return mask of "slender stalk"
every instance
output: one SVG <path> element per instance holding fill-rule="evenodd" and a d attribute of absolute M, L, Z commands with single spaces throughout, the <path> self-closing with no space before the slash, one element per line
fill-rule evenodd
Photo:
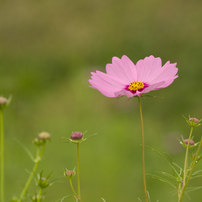
<path fill-rule="evenodd" d="M 3 109 L 0 109 L 0 119 L 1 135 L 1 144 L 0 148 L 1 160 L 1 176 L 0 174 L 1 178 L 1 202 L 4 202 L 4 137 L 3 122 Z"/>
<path fill-rule="evenodd" d="M 198 156 L 202 145 L 202 137 L 201 140 L 196 154 L 193 165 L 192 164 L 191 170 L 189 174 L 188 178 L 185 184 L 184 185 L 183 189 L 182 190 L 181 196 L 179 200 L 179 202 L 181 202 L 184 194 L 185 192 L 185 190 L 191 178 L 195 165 L 197 161 Z"/>
<path fill-rule="evenodd" d="M 78 198 L 78 197 L 73 187 L 72 181 L 70 177 L 69 179 L 71 188 L 75 197 Z"/>
<path fill-rule="evenodd" d="M 80 185 L 80 179 L 79 164 L 79 143 L 77 143 L 77 179 L 78 193 L 78 200 L 81 201 Z"/>
<path fill-rule="evenodd" d="M 39 192 L 37 199 L 37 202 L 41 202 L 42 189 L 40 189 Z"/>
<path fill-rule="evenodd" d="M 187 146 L 186 151 L 185 157 L 184 168 L 183 184 L 184 186 L 186 182 L 187 172 L 188 158 L 188 153 L 189 149 L 190 141 L 192 134 L 193 130 L 193 126 L 192 125 L 189 137 Z"/>
<path fill-rule="evenodd" d="M 144 136 L 144 132 L 143 119 L 142 110 L 140 97 L 138 97 L 139 106 L 140 112 L 141 128 L 142 138 L 142 163 L 143 177 L 144 191 L 146 202 L 148 202 L 148 198 L 146 185 L 146 181 L 145 166 L 145 149 Z"/>
<path fill-rule="evenodd" d="M 25 186 L 22 192 L 21 191 L 20 199 L 17 201 L 20 202 L 22 201 L 22 199 L 26 193 L 29 186 L 35 173 L 41 158 L 42 153 L 43 155 L 44 148 L 42 151 L 40 156 L 40 149 L 41 148 L 37 147 L 37 152 L 35 162 L 35 164 L 33 168 L 32 172 L 29 177 Z"/>

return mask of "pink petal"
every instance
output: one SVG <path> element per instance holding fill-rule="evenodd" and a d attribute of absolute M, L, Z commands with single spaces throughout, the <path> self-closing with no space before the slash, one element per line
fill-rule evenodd
<path fill-rule="evenodd" d="M 141 81 L 147 83 L 148 80 L 156 74 L 156 72 L 157 72 L 161 69 L 162 65 L 162 63 L 161 58 L 157 57 L 159 58 L 154 58 L 154 56 L 150 55 L 152 56 L 146 57 L 142 60 L 139 60 L 136 64 L 137 71 L 138 73 L 137 77 L 138 81 Z"/>
<path fill-rule="evenodd" d="M 162 88 L 167 87 L 169 85 L 174 81 L 174 79 L 178 77 L 177 75 L 176 75 L 178 71 L 178 67 L 177 69 L 176 66 L 177 63 L 171 64 L 170 64 L 169 60 L 155 75 L 156 76 L 151 77 L 149 81 L 147 82 L 151 84 L 154 83 L 156 83 L 162 81 L 166 82 L 160 87 Z"/>
<path fill-rule="evenodd" d="M 112 60 L 112 64 L 107 64 L 106 66 L 106 70 L 107 74 L 112 75 L 122 80 L 127 84 L 135 80 L 136 80 L 137 74 L 135 66 L 131 60 L 126 56 L 125 55 L 120 59 L 117 57 L 113 57 Z"/>
<path fill-rule="evenodd" d="M 103 73 L 99 71 L 96 71 L 96 73 L 91 72 L 92 76 L 91 79 L 89 81 L 92 86 L 91 87 L 96 89 L 100 91 L 103 94 L 108 97 L 115 97 L 115 92 L 119 91 L 125 87 L 125 85 L 122 80 L 113 76 Z"/>

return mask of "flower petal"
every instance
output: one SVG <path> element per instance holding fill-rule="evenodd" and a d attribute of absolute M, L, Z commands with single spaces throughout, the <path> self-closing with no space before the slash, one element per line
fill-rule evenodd
<path fill-rule="evenodd" d="M 162 67 L 162 63 L 161 58 L 154 58 L 154 56 L 150 55 L 152 56 L 146 57 L 142 60 L 139 60 L 136 64 L 137 72 L 137 80 L 140 81 L 147 83 L 148 80 L 156 74 L 161 68 Z"/>
<path fill-rule="evenodd" d="M 91 79 L 89 81 L 92 86 L 91 87 L 96 89 L 100 91 L 103 94 L 108 97 L 115 97 L 115 92 L 119 91 L 124 88 L 125 85 L 122 80 L 119 79 L 113 76 L 103 73 L 99 71 L 96 71 L 96 73 L 92 72 L 91 75 L 92 73 Z"/>
<path fill-rule="evenodd" d="M 117 57 L 113 57 L 112 60 L 112 64 L 107 64 L 106 66 L 106 70 L 107 74 L 112 75 L 126 82 L 126 84 L 127 84 L 135 80 L 136 80 L 137 76 L 137 72 L 135 66 L 131 60 L 126 56 L 125 55 L 120 59 Z"/>
<path fill-rule="evenodd" d="M 163 88 L 166 87 L 172 83 L 178 76 L 176 75 L 178 71 L 178 67 L 177 69 L 176 66 L 177 63 L 170 64 L 170 61 L 168 61 L 152 78 L 151 76 L 151 79 L 147 82 L 151 84 L 154 83 L 156 83 L 162 81 L 166 82 L 159 88 Z"/>

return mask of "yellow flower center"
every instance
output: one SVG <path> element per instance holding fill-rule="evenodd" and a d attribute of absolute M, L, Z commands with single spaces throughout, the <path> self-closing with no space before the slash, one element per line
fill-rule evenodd
<path fill-rule="evenodd" d="M 135 82 L 131 82 L 131 83 L 128 87 L 129 90 L 134 91 L 139 90 L 143 88 L 144 88 L 144 84 L 140 81 L 133 81 Z"/>

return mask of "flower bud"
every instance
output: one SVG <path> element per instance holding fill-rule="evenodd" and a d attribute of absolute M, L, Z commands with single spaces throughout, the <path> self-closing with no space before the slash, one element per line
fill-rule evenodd
<path fill-rule="evenodd" d="M 191 117 L 190 119 L 190 116 L 188 121 L 186 118 L 185 118 L 188 124 L 193 127 L 197 127 L 197 126 L 201 125 L 202 119 L 200 120 L 196 119 L 198 118 Z"/>
<path fill-rule="evenodd" d="M 40 188 L 43 189 L 44 189 L 50 185 L 49 179 L 47 179 L 43 177 L 41 177 L 38 181 L 38 183 L 37 183 Z"/>
<path fill-rule="evenodd" d="M 185 139 L 184 142 L 187 146 L 188 145 L 188 141 L 190 146 L 191 145 L 194 145 L 196 143 L 191 139 L 190 138 L 190 142 L 189 139 Z"/>
<path fill-rule="evenodd" d="M 198 155 L 196 161 L 196 163 L 200 161 L 202 157 L 201 155 Z M 194 162 L 196 155 L 197 154 L 192 154 L 191 157 L 191 158 Z"/>
<path fill-rule="evenodd" d="M 71 135 L 71 139 L 74 140 L 78 140 L 82 139 L 83 135 L 83 133 L 81 132 L 73 132 Z"/>
<path fill-rule="evenodd" d="M 189 121 L 192 122 L 193 120 L 194 123 L 198 123 L 200 121 L 196 118 L 190 118 Z"/>
<path fill-rule="evenodd" d="M 35 138 L 33 144 L 34 142 L 34 145 L 38 146 L 42 146 L 48 142 L 46 141 L 50 141 L 50 134 L 46 132 L 41 132 L 38 136 L 38 138 Z"/>
<path fill-rule="evenodd" d="M 39 202 L 37 201 L 42 202 L 42 198 L 43 199 L 41 195 L 40 197 L 40 201 L 39 199 L 38 201 L 39 197 L 40 196 L 36 195 L 31 198 L 32 202 Z"/>
<path fill-rule="evenodd" d="M 75 170 L 68 170 L 65 168 L 64 172 L 64 176 L 70 179 L 76 175 L 76 169 L 75 171 L 76 168 L 73 169 Z"/>
<path fill-rule="evenodd" d="M 0 97 L 0 107 L 1 109 L 5 109 L 7 106 L 8 100 L 6 98 L 2 97 Z"/>
<path fill-rule="evenodd" d="M 38 136 L 39 139 L 44 140 L 49 140 L 50 138 L 50 134 L 46 132 L 41 132 Z"/>

